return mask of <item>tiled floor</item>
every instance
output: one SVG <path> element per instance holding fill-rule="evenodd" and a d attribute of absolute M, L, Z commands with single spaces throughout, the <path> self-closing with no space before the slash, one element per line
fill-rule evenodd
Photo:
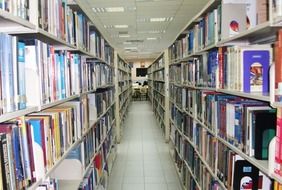
<path fill-rule="evenodd" d="M 118 155 L 113 168 L 109 181 L 109 190 L 181 190 L 181 188 L 177 174 L 175 170 L 174 164 L 169 154 L 169 145 L 165 143 L 163 134 L 156 121 L 149 102 L 141 101 L 137 102 L 133 102 L 129 110 L 128 116 L 126 120 L 122 142 L 118 146 Z"/>

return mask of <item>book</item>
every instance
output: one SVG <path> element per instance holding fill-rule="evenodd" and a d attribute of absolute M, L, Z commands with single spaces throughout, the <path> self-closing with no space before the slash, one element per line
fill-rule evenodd
<path fill-rule="evenodd" d="M 281 108 L 277 108 L 277 114 L 276 131 L 276 137 L 275 154 L 275 165 L 274 172 L 279 175 L 282 176 L 282 143 L 282 112 Z"/>
<path fill-rule="evenodd" d="M 28 130 L 30 137 L 30 142 L 29 142 L 32 146 L 32 151 L 31 155 L 33 158 L 34 165 L 33 176 L 34 180 L 37 181 L 43 178 L 45 175 L 46 170 L 44 162 L 44 136 L 42 136 L 42 131 L 44 130 L 43 125 L 43 121 L 39 119 L 30 119 L 26 121 L 30 124 L 28 126 L 29 130 Z"/>
<path fill-rule="evenodd" d="M 19 95 L 18 108 L 21 109 L 25 109 L 26 107 L 26 93 L 25 76 L 25 72 L 23 72 L 25 69 L 25 43 L 20 41 L 16 44 L 18 45 L 17 52 L 18 52 L 17 54 L 18 72 L 18 91 Z"/>
<path fill-rule="evenodd" d="M 269 73 L 268 71 L 271 60 L 271 49 L 262 49 L 264 48 L 258 49 L 251 49 L 246 48 L 246 49 L 242 48 L 241 50 L 242 54 L 243 70 L 243 87 L 244 85 L 243 91 L 246 92 L 268 92 L 269 90 Z"/>
<path fill-rule="evenodd" d="M 275 92 L 276 97 L 275 100 L 278 101 L 282 101 L 282 53 L 281 55 L 282 49 L 282 30 L 279 30 L 277 34 L 277 41 L 275 42 L 274 51 L 275 70 L 275 84 L 276 94 Z"/>
<path fill-rule="evenodd" d="M 273 110 L 266 110 L 262 111 L 258 110 L 253 112 L 254 116 L 253 119 L 254 131 L 253 131 L 255 135 L 254 136 L 254 156 L 256 159 L 263 160 L 268 160 L 268 154 L 269 144 L 273 137 L 275 136 L 276 132 L 276 110 L 272 109 Z"/>
<path fill-rule="evenodd" d="M 246 30 L 246 4 L 241 4 L 225 3 L 221 5 L 221 20 L 222 18 L 221 25 L 221 38 L 222 40 L 233 36 L 238 34 Z"/>

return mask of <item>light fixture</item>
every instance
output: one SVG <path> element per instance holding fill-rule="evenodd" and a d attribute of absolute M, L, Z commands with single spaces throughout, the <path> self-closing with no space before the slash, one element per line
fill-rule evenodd
<path fill-rule="evenodd" d="M 133 47 L 135 46 L 131 47 L 124 47 L 125 50 L 137 50 L 137 47 Z"/>
<path fill-rule="evenodd" d="M 157 40 L 157 38 L 155 37 L 148 37 L 147 40 Z"/>
<path fill-rule="evenodd" d="M 96 13 L 101 13 L 105 12 L 105 9 L 103 8 L 95 7 L 91 9 Z"/>
<path fill-rule="evenodd" d="M 149 19 L 151 23 L 152 22 L 162 22 L 166 21 L 166 18 L 164 17 L 160 17 L 158 18 L 151 18 Z"/>
<path fill-rule="evenodd" d="M 107 12 L 124 12 L 125 8 L 124 10 L 124 7 L 108 7 L 106 8 L 105 8 Z"/>
<path fill-rule="evenodd" d="M 128 25 L 114 25 L 115 28 L 128 28 Z"/>
<path fill-rule="evenodd" d="M 149 21 L 152 22 L 166 22 L 174 20 L 173 19 L 173 17 L 161 17 L 157 18 L 150 18 Z"/>
<path fill-rule="evenodd" d="M 123 42 L 124 45 L 128 45 L 132 44 L 132 42 L 128 42 L 127 41 Z"/>
<path fill-rule="evenodd" d="M 127 34 L 122 34 L 118 36 L 122 38 L 127 38 L 131 36 Z"/>

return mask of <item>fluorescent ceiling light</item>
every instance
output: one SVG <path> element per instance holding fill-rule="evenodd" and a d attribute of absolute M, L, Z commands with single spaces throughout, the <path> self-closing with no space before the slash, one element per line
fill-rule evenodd
<path fill-rule="evenodd" d="M 162 18 L 150 18 L 150 22 L 162 22 L 166 21 L 166 18 L 164 17 L 160 17 Z"/>
<path fill-rule="evenodd" d="M 115 28 L 128 28 L 128 25 L 114 25 Z"/>
<path fill-rule="evenodd" d="M 132 44 L 132 42 L 123 42 L 124 45 L 128 45 Z"/>
<path fill-rule="evenodd" d="M 151 18 L 149 19 L 151 23 L 152 22 L 159 22 L 172 21 L 173 19 L 173 17 L 160 17 L 158 18 Z"/>
<path fill-rule="evenodd" d="M 124 7 L 108 7 L 106 8 L 105 8 L 107 12 L 124 12 L 125 8 L 124 10 Z"/>
<path fill-rule="evenodd" d="M 136 47 L 124 47 L 125 50 L 136 50 L 138 48 Z"/>
<path fill-rule="evenodd" d="M 155 37 L 148 37 L 147 40 L 157 40 L 157 38 Z"/>
<path fill-rule="evenodd" d="M 124 35 L 119 35 L 119 37 L 124 38 L 130 37 L 130 35 L 126 34 L 122 34 Z"/>
<path fill-rule="evenodd" d="M 91 9 L 96 13 L 101 13 L 105 12 L 105 9 L 103 8 L 95 7 Z"/>

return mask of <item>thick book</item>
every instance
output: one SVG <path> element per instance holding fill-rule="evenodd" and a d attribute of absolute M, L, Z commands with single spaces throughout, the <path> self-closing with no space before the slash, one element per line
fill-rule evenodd
<path fill-rule="evenodd" d="M 246 30 L 246 5 L 244 4 L 237 4 L 230 3 L 226 4 L 222 4 L 221 7 L 221 20 L 222 18 L 221 27 L 221 39 L 225 39 L 231 37 L 240 33 Z"/>
<path fill-rule="evenodd" d="M 236 156 L 234 159 L 233 165 L 234 163 L 233 182 L 233 189 L 239 190 L 240 189 L 247 189 L 256 190 L 258 189 L 259 175 L 259 170 L 254 166 L 252 164 L 245 160 L 239 159 L 236 160 Z"/>
<path fill-rule="evenodd" d="M 243 72 L 242 70 L 243 76 L 243 91 L 246 92 L 268 92 L 269 90 L 269 68 L 271 61 L 271 49 L 269 48 L 259 48 L 259 47 L 255 49 L 249 48 L 241 48 L 241 58 L 243 66 Z"/>
<path fill-rule="evenodd" d="M 42 136 L 42 132 L 40 131 L 44 130 L 42 120 L 36 119 L 29 119 L 27 122 L 30 124 L 28 125 L 31 139 L 32 149 L 32 155 L 34 163 L 34 169 L 33 174 L 36 181 L 37 181 L 43 178 L 45 175 L 46 170 L 44 162 L 44 140 L 44 136 Z"/>
<path fill-rule="evenodd" d="M 254 156 L 256 159 L 263 160 L 268 160 L 269 144 L 273 137 L 275 136 L 276 132 L 276 110 L 272 109 L 273 110 L 259 110 L 253 111 L 254 116 L 253 119 L 253 125 L 254 129 L 253 131 L 255 135 L 254 136 Z"/>

